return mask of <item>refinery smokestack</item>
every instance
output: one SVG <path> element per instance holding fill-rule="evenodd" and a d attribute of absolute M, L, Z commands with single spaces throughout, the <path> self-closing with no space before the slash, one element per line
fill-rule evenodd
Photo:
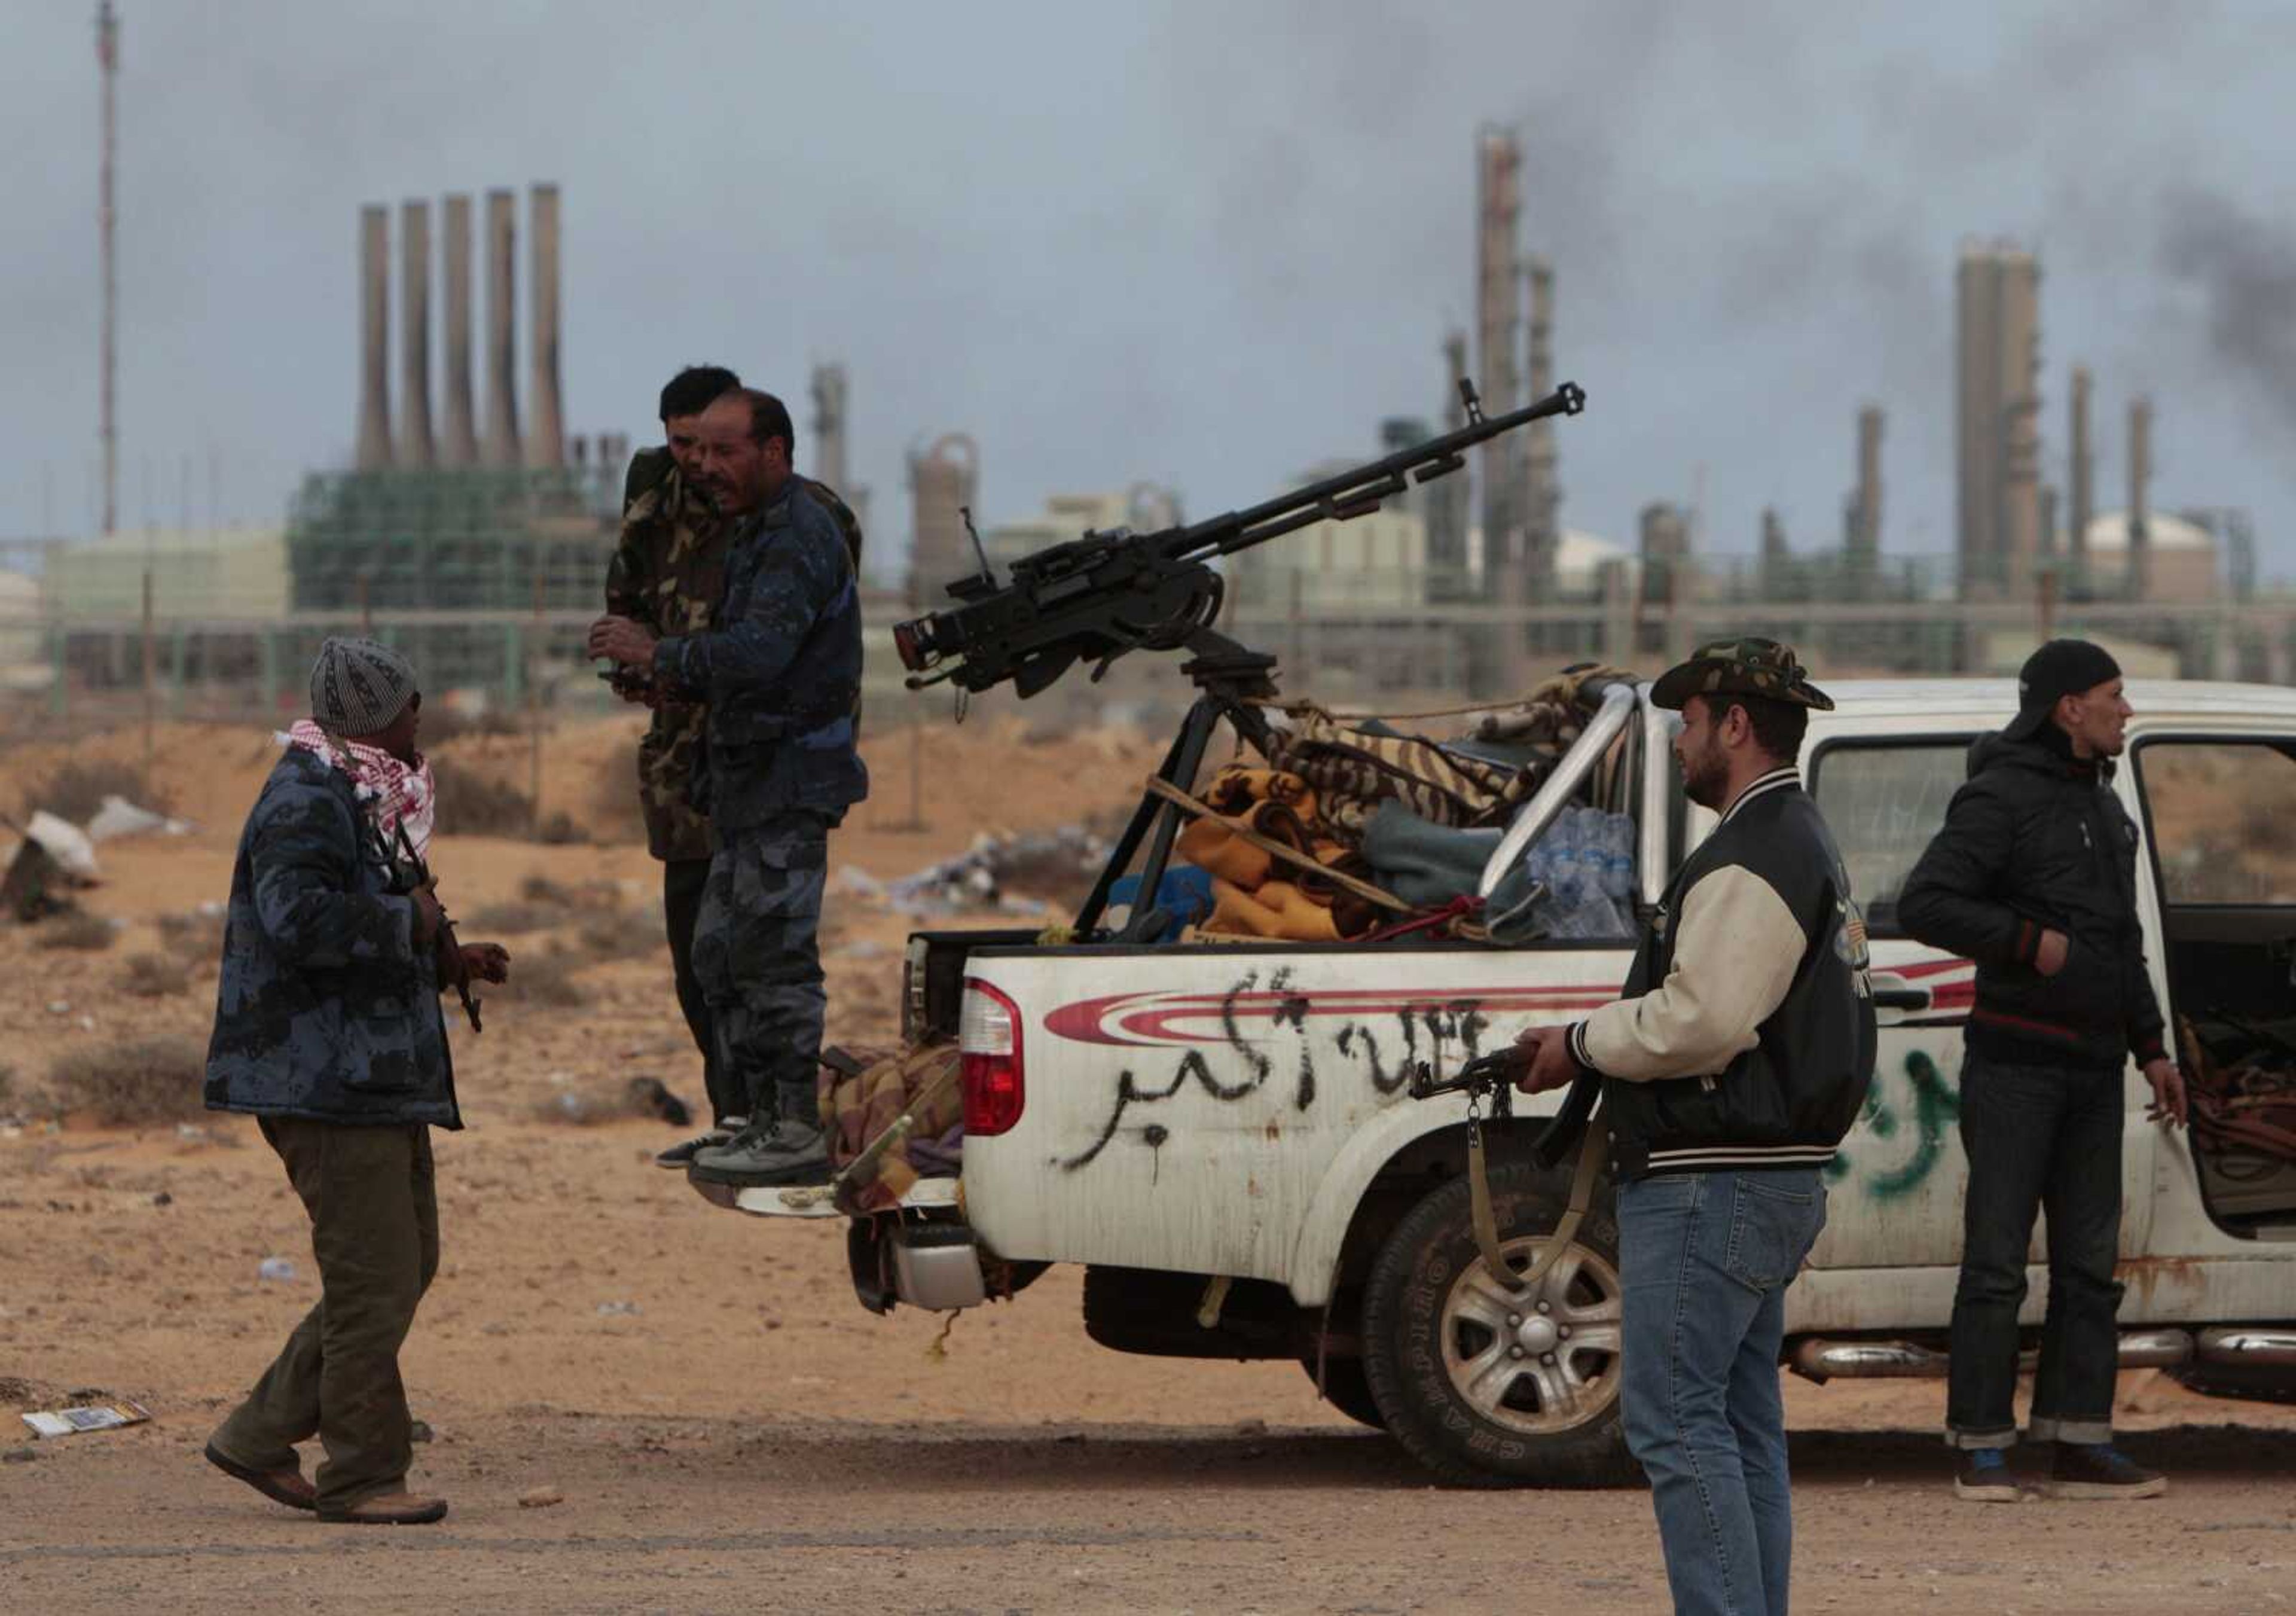
<path fill-rule="evenodd" d="M 1879 406 L 1866 405 L 1859 410 L 1857 420 L 1857 485 L 1853 499 L 1853 525 L 1848 538 L 1848 562 L 1853 573 L 1871 574 L 1878 567 L 1882 492 L 1881 454 L 1885 414 Z"/>
<path fill-rule="evenodd" d="M 1544 595 L 1552 581 L 1559 535 L 1558 515 L 1561 495 L 1556 475 L 1557 450 L 1552 419 L 1532 422 L 1526 436 L 1525 484 L 1527 509 L 1523 512 L 1525 587 L 1529 596 Z M 1544 258 L 1533 257 L 1529 262 L 1529 323 L 1528 351 L 1529 399 L 1533 402 L 1546 396 L 1554 387 L 1552 349 L 1553 267 Z"/>
<path fill-rule="evenodd" d="M 1520 208 L 1518 181 L 1521 157 L 1518 141 L 1511 131 L 1487 127 L 1478 137 L 1477 292 L 1478 308 L 1478 360 L 1482 408 L 1493 416 L 1516 408 L 1518 381 L 1516 346 L 1520 320 L 1516 224 Z M 1495 440 L 1482 449 L 1479 469 L 1483 504 L 1483 565 L 1487 579 L 1513 564 L 1521 517 L 1517 496 L 1520 475 L 1503 440 Z"/>
<path fill-rule="evenodd" d="M 2070 378 L 2070 434 L 2068 543 L 2065 546 L 2074 577 L 2079 578 L 2086 568 L 2087 529 L 2094 514 L 2094 466 L 2090 431 L 2091 374 L 2086 366 L 2074 366 Z"/>
<path fill-rule="evenodd" d="M 2131 599 L 2143 599 L 2149 594 L 2150 570 L 2149 537 L 2149 484 L 2151 474 L 2152 407 L 2148 398 L 2140 396 L 2131 400 L 2128 416 L 2128 491 L 2127 523 L 2128 594 Z"/>
<path fill-rule="evenodd" d="M 531 468 L 555 468 L 565 463 L 560 381 L 560 258 L 559 191 L 555 185 L 537 184 L 531 188 L 532 275 L 530 293 L 531 400 L 532 414 L 525 440 L 525 463 Z"/>
<path fill-rule="evenodd" d="M 488 283 L 486 428 L 484 441 L 484 463 L 492 469 L 516 469 L 521 462 L 515 383 L 514 302 L 515 193 L 505 189 L 488 193 L 487 222 Z"/>
<path fill-rule="evenodd" d="M 446 197 L 444 221 L 445 361 L 444 428 L 439 463 L 449 468 L 470 468 L 478 463 L 472 365 L 472 208 L 469 195 L 455 194 Z"/>
<path fill-rule="evenodd" d="M 409 200 L 401 209 L 401 413 L 397 441 L 399 462 L 408 466 L 428 470 L 435 462 L 430 408 L 429 357 L 430 328 L 430 219 L 428 203 Z"/>
<path fill-rule="evenodd" d="M 847 465 L 847 376 L 842 365 L 815 365 L 809 382 L 815 410 L 812 424 L 816 438 L 815 462 L 811 475 L 841 495 L 849 495 Z"/>
<path fill-rule="evenodd" d="M 362 384 L 355 465 L 362 472 L 388 468 L 392 463 L 388 376 L 389 355 L 388 209 L 371 204 L 361 209 Z"/>

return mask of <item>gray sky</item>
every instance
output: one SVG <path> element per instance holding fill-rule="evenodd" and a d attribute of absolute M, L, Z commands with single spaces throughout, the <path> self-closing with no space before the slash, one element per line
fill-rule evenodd
<path fill-rule="evenodd" d="M 1260 497 L 1316 459 L 1372 448 L 1380 416 L 1441 409 L 1440 335 L 1472 312 L 1472 133 L 1482 120 L 1519 123 L 1526 147 L 1524 242 L 1557 263 L 1557 370 L 1589 390 L 1588 414 L 1560 428 L 1567 523 L 1624 538 L 1646 499 L 1688 496 L 1704 464 L 1710 549 L 1751 550 L 1761 505 L 1777 504 L 1797 547 L 1836 543 L 1860 401 L 1886 405 L 1884 546 L 1902 554 L 1951 548 L 1951 264 L 1964 234 L 2015 234 L 2043 253 L 2047 476 L 2063 479 L 2065 367 L 2082 359 L 2098 373 L 2100 505 L 2121 502 L 2125 401 L 2139 390 L 2156 399 L 2156 504 L 2251 506 L 2268 575 L 2296 574 L 2296 117 L 2284 91 L 2296 8 L 2251 4 L 1894 5 L 1454 3 L 769 6 L 736 4 L 122 0 L 122 524 L 176 521 L 186 456 L 193 520 L 205 519 L 213 457 L 224 515 L 276 520 L 300 469 L 342 463 L 355 427 L 357 204 L 552 178 L 563 188 L 567 427 L 649 436 L 657 387 L 680 362 L 717 358 L 801 404 L 808 363 L 840 357 L 852 375 L 855 463 L 888 549 L 906 534 L 904 449 L 948 429 L 980 439 L 988 520 L 1031 513 L 1046 492 L 1171 481 L 1198 516 Z M 0 265 L 0 534 L 88 528 L 96 447 L 95 79 L 90 3 L 10 0 L 0 102 L 11 232 Z"/>

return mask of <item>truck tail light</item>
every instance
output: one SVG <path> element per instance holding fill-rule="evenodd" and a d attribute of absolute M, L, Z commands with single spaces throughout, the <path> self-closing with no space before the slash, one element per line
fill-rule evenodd
<path fill-rule="evenodd" d="M 1025 1103 L 1022 1035 L 1020 1012 L 1007 996 L 977 978 L 966 979 L 959 1029 L 965 1131 L 968 1136 L 989 1136 L 1009 1131 L 1020 1120 Z"/>

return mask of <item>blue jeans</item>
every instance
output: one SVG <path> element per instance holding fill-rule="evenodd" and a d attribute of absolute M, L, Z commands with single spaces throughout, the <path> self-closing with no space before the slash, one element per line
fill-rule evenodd
<path fill-rule="evenodd" d="M 2049 1286 L 2029 1428 L 2034 1440 L 2089 1444 L 2110 1441 L 2118 1355 L 2117 1312 L 2123 1289 L 2114 1277 L 2120 1212 L 2124 1099 L 2120 1070 L 2013 1063 L 1972 1056 L 1963 1065 L 1959 1128 L 1969 1165 L 1963 1255 L 1951 1324 L 1948 1414 L 1948 1442 L 1961 1448 L 2009 1447 L 2017 1438 L 2013 1403 L 2018 1375 L 2019 1313 L 2027 1293 L 2026 1259 L 2037 1211 L 2046 1210 Z"/>
<path fill-rule="evenodd" d="M 1657 1176 L 1622 1185 L 1616 1194 L 1623 1288 L 1622 1408 L 1628 1447 L 1648 1473 L 1677 1612 L 1782 1615 L 1787 1611 L 1792 1546 L 1791 1501 L 1779 1370 L 1785 1292 L 1824 1223 L 1826 1196 L 1816 1169 L 1770 1171 L 1720 1171 Z"/>

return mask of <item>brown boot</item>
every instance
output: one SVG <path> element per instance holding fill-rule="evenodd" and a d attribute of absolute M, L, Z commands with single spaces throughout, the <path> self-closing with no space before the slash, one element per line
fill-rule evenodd
<path fill-rule="evenodd" d="M 205 1448 L 204 1456 L 211 1464 L 277 1502 L 298 1510 L 313 1511 L 316 1509 L 316 1488 L 296 1467 L 266 1472 L 244 1465 L 229 1457 L 211 1443 Z"/>
<path fill-rule="evenodd" d="M 345 1508 L 319 1507 L 317 1513 L 322 1521 L 343 1523 L 390 1525 L 410 1525 L 437 1522 L 447 1513 L 447 1504 L 442 1499 L 401 1492 L 371 1497 Z"/>

